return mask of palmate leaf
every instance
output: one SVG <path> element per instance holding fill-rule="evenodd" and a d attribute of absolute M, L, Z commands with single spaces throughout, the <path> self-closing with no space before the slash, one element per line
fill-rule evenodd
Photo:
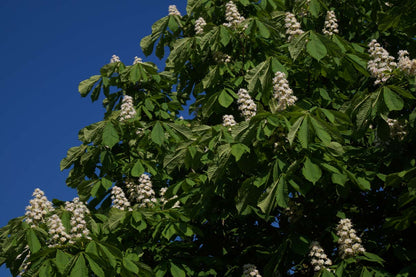
<path fill-rule="evenodd" d="M 148 56 L 153 52 L 153 48 L 155 43 L 158 39 L 162 37 L 168 26 L 169 20 L 169 16 L 166 16 L 155 22 L 152 26 L 152 34 L 143 38 L 140 43 L 143 53 L 147 56 Z M 159 58 L 163 58 L 163 53 L 161 56 L 157 55 Z M 160 40 L 159 44 L 162 43 Z"/>
<path fill-rule="evenodd" d="M 70 148 L 67 153 L 67 157 L 66 157 L 61 161 L 60 166 L 61 171 L 70 167 L 74 162 L 80 158 L 83 153 L 84 155 L 86 148 L 87 150 L 87 145 L 83 145 L 85 144 L 79 146 Z"/>
<path fill-rule="evenodd" d="M 309 32 L 304 32 L 304 33 L 300 35 L 295 37 L 290 43 L 288 48 L 290 55 L 294 61 L 295 61 L 305 48 L 306 42 L 307 44 L 307 39 L 309 36 Z"/>
<path fill-rule="evenodd" d="M 302 173 L 306 179 L 314 184 L 321 178 L 322 174 L 322 172 L 319 166 L 315 164 L 307 157 L 306 157 L 303 168 L 302 169 Z"/>
<path fill-rule="evenodd" d="M 273 77 L 276 71 L 285 72 L 283 73 L 288 74 L 285 68 L 277 59 L 273 57 L 269 57 L 264 61 L 259 64 L 254 68 L 247 72 L 245 79 L 248 83 L 248 90 L 251 91 L 260 90 L 264 90 L 267 88 L 271 87 Z"/>
<path fill-rule="evenodd" d="M 321 40 L 317 34 L 315 32 L 311 31 L 310 33 L 309 40 L 306 46 L 306 49 L 309 54 L 318 61 L 319 61 L 327 55 L 327 50 L 325 45 Z"/>
<path fill-rule="evenodd" d="M 101 76 L 102 75 L 96 75 L 92 76 L 88 79 L 85 80 L 80 83 L 78 89 L 82 97 L 84 97 L 88 95 L 88 94 L 97 82 L 100 80 Z"/>

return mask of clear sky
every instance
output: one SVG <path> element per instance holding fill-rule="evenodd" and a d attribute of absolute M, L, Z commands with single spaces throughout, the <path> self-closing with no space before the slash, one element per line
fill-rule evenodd
<path fill-rule="evenodd" d="M 155 0 L 151 1 L 137 0 L 73 0 L 67 1 L 55 0 L 23 1 L 7 0 L 0 0 L 0 50 L 1 56 L 0 79 L 0 93 L 2 106 L 0 110 L 0 226 L 5 226 L 10 219 L 23 215 L 34 189 L 38 187 L 44 191 L 49 200 L 56 198 L 63 200 L 72 200 L 76 195 L 76 190 L 66 187 L 65 182 L 68 171 L 60 172 L 59 164 L 69 148 L 80 144 L 77 138 L 78 131 L 89 124 L 102 120 L 104 111 L 99 101 L 92 103 L 89 98 L 81 98 L 77 90 L 79 82 L 98 73 L 100 68 L 109 61 L 114 53 L 126 64 L 132 64 L 135 55 L 156 63 L 158 58 L 152 57 L 145 58 L 139 46 L 140 39 L 151 33 L 151 24 L 168 13 L 168 6 L 175 3 L 181 13 L 185 14 L 186 0 Z M 0 270 L 0 277 L 11 276 L 3 266 Z"/>

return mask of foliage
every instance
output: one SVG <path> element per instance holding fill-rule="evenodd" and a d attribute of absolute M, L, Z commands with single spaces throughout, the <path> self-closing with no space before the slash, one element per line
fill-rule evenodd
<path fill-rule="evenodd" d="M 24 264 L 30 263 L 22 276 L 241 276 L 244 264 L 255 264 L 262 276 L 414 276 L 416 269 L 415 223 L 416 219 L 416 143 L 415 139 L 416 101 L 415 77 L 395 69 L 385 83 L 374 85 L 374 80 L 367 70 L 368 55 L 367 44 L 374 38 L 394 56 L 403 48 L 416 57 L 415 20 L 416 1 L 408 0 L 384 2 L 377 0 L 332 1 L 234 0 L 245 21 L 237 26 L 225 26 L 225 0 L 188 0 L 186 16 L 169 15 L 152 24 L 152 33 L 141 41 L 143 53 L 167 59 L 165 69 L 161 72 L 152 62 L 139 62 L 133 65 L 114 62 L 101 67 L 100 73 L 80 83 L 79 92 L 95 101 L 103 94 L 106 112 L 103 120 L 86 127 L 79 132 L 80 146 L 72 147 L 61 163 L 61 170 L 69 170 L 67 185 L 77 189 L 80 199 L 88 202 L 90 237 L 56 247 L 48 247 L 49 236 L 47 223 L 31 228 L 22 217 L 11 220 L 0 232 L 0 264 L 6 264 L 14 276 L 20 273 Z M 127 193 L 126 182 L 145 174 L 150 174 L 155 191 L 168 186 L 165 196 L 169 201 L 145 208 L 132 204 L 132 210 L 119 210 L 111 206 L 111 188 L 116 185 Z M 351 219 L 366 249 L 365 253 L 343 259 L 337 253 L 336 223 L 343 218 Z M 284 72 L 298 101 L 283 111 L 276 109 L 276 101 L 273 97 L 273 77 L 277 71 Z M 318 240 L 333 263 L 330 270 L 315 271 L 310 265 L 309 246 Z M 246 122 L 238 109 L 237 90 L 246 88 L 257 105 L 257 115 Z M 284 20 L 287 10 L 295 14 L 304 32 L 288 42 Z M 328 36 L 321 34 L 327 10 L 334 10 L 339 22 L 339 34 Z M 137 114 L 133 119 L 119 121 L 122 95 L 132 96 Z M 55 212 L 68 227 L 69 219 L 62 201 L 54 200 Z M 207 22 L 202 34 L 195 35 L 194 24 L 200 16 Z M 195 118 L 183 120 L 177 116 L 191 101 L 190 109 Z M 221 125 L 225 114 L 234 116 L 238 124 L 229 128 Z M 399 136 L 389 124 L 393 120 L 405 130 Z M 230 56 L 228 61 L 218 59 L 224 55 Z M 174 206 L 175 200 L 180 202 L 180 208 Z"/>

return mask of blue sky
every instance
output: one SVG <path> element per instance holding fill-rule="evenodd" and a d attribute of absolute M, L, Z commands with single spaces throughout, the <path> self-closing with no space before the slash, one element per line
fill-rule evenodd
<path fill-rule="evenodd" d="M 69 148 L 80 144 L 77 138 L 78 131 L 89 124 L 102 120 L 104 111 L 100 102 L 91 103 L 90 98 L 81 98 L 77 90 L 79 82 L 98 73 L 100 68 L 109 61 L 113 54 L 118 55 L 125 64 L 132 64 L 135 55 L 141 57 L 146 61 L 158 62 L 156 57 L 144 57 L 139 45 L 141 38 L 151 33 L 151 24 L 168 13 L 168 6 L 175 3 L 181 13 L 185 14 L 186 1 L 158 0 L 151 1 L 135 0 L 111 1 L 107 0 L 69 1 L 51 0 L 30 1 L 0 0 L 1 65 L 0 70 L 0 92 L 3 105 L 0 111 L 1 144 L 0 155 L 1 192 L 0 197 L 0 226 L 4 226 L 12 218 L 23 215 L 33 190 L 38 187 L 44 191 L 48 199 L 72 200 L 76 195 L 76 191 L 65 186 L 66 171 L 60 173 L 59 164 Z M 3 266 L 0 270 L 0 276 L 10 276 Z"/>

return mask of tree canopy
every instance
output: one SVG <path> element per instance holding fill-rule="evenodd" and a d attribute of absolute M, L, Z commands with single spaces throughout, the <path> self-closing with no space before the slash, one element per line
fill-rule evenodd
<path fill-rule="evenodd" d="M 412 0 L 352 0 L 348 1 L 314 0 L 291 1 L 277 0 L 188 0 L 186 14 L 170 5 L 167 15 L 153 24 L 150 35 L 143 38 L 140 45 L 146 57 L 153 54 L 165 62 L 165 68 L 159 70 L 155 64 L 136 57 L 132 65 L 125 64 L 116 55 L 94 75 L 79 84 L 79 93 L 95 102 L 101 98 L 106 111 L 103 120 L 79 130 L 80 145 L 70 148 L 59 166 L 68 171 L 67 186 L 77 189 L 78 197 L 70 201 L 53 199 L 51 203 L 40 189 L 36 189 L 24 216 L 12 220 L 0 230 L 0 264 L 5 264 L 14 276 L 311 276 L 414 276 L 416 272 L 416 166 L 416 58 L 416 2 Z M 188 108 L 192 116 L 180 116 Z"/>

